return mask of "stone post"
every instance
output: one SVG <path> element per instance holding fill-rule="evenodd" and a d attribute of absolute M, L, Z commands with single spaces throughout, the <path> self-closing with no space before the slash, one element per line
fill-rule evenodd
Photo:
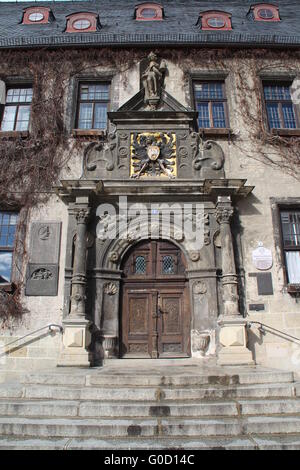
<path fill-rule="evenodd" d="M 216 211 L 216 219 L 220 226 L 220 235 L 222 251 L 222 287 L 223 315 L 219 318 L 218 323 L 221 327 L 219 337 L 221 349 L 218 356 L 218 364 L 223 365 L 231 365 L 254 364 L 251 351 L 247 349 L 247 338 L 246 321 L 240 316 L 239 307 L 238 286 L 230 222 L 234 211 L 231 202 L 230 196 L 222 197 L 218 197 Z"/>
<path fill-rule="evenodd" d="M 90 211 L 88 197 L 77 197 L 74 212 L 77 224 L 76 230 L 74 260 L 71 291 L 71 308 L 69 316 L 64 321 L 63 348 L 58 366 L 90 366 L 91 358 L 88 350 L 91 340 L 90 328 L 91 323 L 86 317 L 86 288 L 87 280 L 86 269 L 87 247 L 87 227 Z"/>

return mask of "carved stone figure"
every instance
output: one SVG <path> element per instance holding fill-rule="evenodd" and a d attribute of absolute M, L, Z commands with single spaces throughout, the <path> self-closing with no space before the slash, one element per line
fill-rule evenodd
<path fill-rule="evenodd" d="M 156 109 L 157 106 L 160 100 L 162 86 L 166 69 L 166 64 L 163 59 L 160 63 L 157 55 L 151 52 L 148 57 L 149 62 L 148 66 L 142 76 L 142 82 L 145 89 L 145 102 L 149 107 L 151 109 Z"/>
<path fill-rule="evenodd" d="M 32 273 L 31 279 L 36 280 L 48 280 L 53 278 L 53 274 L 48 270 L 44 268 L 40 268 Z"/>
<path fill-rule="evenodd" d="M 115 164 L 116 137 L 115 133 L 109 133 L 106 141 L 98 143 L 93 143 L 87 147 L 85 154 L 84 165 L 84 173 L 90 173 L 96 170 L 102 170 L 110 172 L 114 170 Z"/>
<path fill-rule="evenodd" d="M 212 177 L 219 176 L 224 177 L 224 173 L 223 169 L 224 165 L 224 152 L 219 144 L 211 140 L 205 141 L 199 136 L 193 141 L 194 147 L 194 153 L 195 157 L 193 162 L 193 166 L 196 171 L 201 171 L 203 177 Z"/>
<path fill-rule="evenodd" d="M 132 148 L 132 171 L 131 178 L 139 179 L 143 175 L 154 177 L 164 175 L 171 179 L 175 178 L 176 152 L 174 148 L 176 143 L 176 137 L 170 133 L 160 133 L 156 134 L 134 134 Z"/>

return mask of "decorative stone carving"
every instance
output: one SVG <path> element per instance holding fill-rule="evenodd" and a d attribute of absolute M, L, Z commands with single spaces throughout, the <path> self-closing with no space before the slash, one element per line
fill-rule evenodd
<path fill-rule="evenodd" d="M 211 337 L 210 336 L 209 332 L 203 332 L 196 330 L 192 330 L 192 347 L 193 355 L 198 355 L 203 357 L 207 351 L 209 346 Z"/>
<path fill-rule="evenodd" d="M 114 151 L 116 147 L 116 136 L 115 132 L 108 134 L 107 140 L 99 143 L 93 143 L 88 146 L 85 153 L 84 162 L 84 172 L 93 172 L 96 170 L 104 170 L 110 172 L 114 170 L 115 164 L 115 155 Z"/>
<path fill-rule="evenodd" d="M 201 176 L 209 178 L 210 177 L 214 178 L 215 176 L 224 177 L 224 173 L 223 168 L 225 159 L 223 150 L 219 144 L 211 140 L 205 141 L 203 139 L 199 134 L 194 133 L 191 135 L 193 154 L 194 154 L 193 167 L 195 171 L 201 171 Z"/>
<path fill-rule="evenodd" d="M 40 268 L 38 269 L 32 273 L 31 278 L 31 279 L 36 280 L 48 280 L 53 278 L 53 273 L 47 269 L 45 268 Z"/>
<path fill-rule="evenodd" d="M 109 255 L 109 260 L 114 263 L 117 263 L 119 259 L 119 256 L 117 252 L 111 252 Z"/>
<path fill-rule="evenodd" d="M 78 224 L 87 224 L 89 217 L 90 213 L 90 209 L 86 208 L 88 209 L 80 208 L 82 209 L 77 210 L 75 214 L 76 219 Z"/>
<path fill-rule="evenodd" d="M 204 281 L 196 281 L 193 287 L 194 294 L 199 295 L 204 295 L 207 291 L 207 287 Z"/>
<path fill-rule="evenodd" d="M 200 252 L 198 251 L 191 251 L 189 254 L 190 259 L 194 262 L 195 262 L 199 261 L 200 257 Z"/>
<path fill-rule="evenodd" d="M 145 90 L 144 101 L 147 106 L 149 110 L 155 110 L 158 106 L 161 97 L 161 93 L 163 85 L 165 73 L 167 68 L 165 60 L 160 61 L 155 53 L 151 52 L 148 57 L 148 66 L 142 75 L 141 79 Z"/>
<path fill-rule="evenodd" d="M 52 232 L 51 228 L 49 224 L 44 224 L 46 225 L 42 225 L 38 231 L 38 235 L 41 241 L 42 240 L 47 240 L 51 237 L 52 233 Z"/>
<path fill-rule="evenodd" d="M 143 176 L 150 177 L 156 177 L 165 176 L 170 179 L 176 178 L 176 135 L 171 133 L 143 133 L 141 134 L 132 134 L 131 157 L 131 178 L 138 179 Z"/>
<path fill-rule="evenodd" d="M 221 207 L 219 206 L 216 211 L 216 219 L 219 224 L 229 224 L 232 216 L 234 212 L 233 208 Z"/>
<path fill-rule="evenodd" d="M 111 358 L 116 356 L 116 352 L 118 340 L 118 338 L 114 336 L 111 336 L 105 335 L 102 340 L 102 344 L 104 352 L 104 357 L 107 358 Z"/>
<path fill-rule="evenodd" d="M 115 295 L 118 291 L 118 289 L 115 283 L 111 282 L 104 284 L 104 293 L 110 296 L 111 296 Z"/>

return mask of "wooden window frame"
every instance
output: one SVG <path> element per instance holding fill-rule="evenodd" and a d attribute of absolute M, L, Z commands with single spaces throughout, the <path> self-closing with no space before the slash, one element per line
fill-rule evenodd
<path fill-rule="evenodd" d="M 300 198 L 284 198 L 280 199 L 274 198 L 270 198 L 272 215 L 274 238 L 275 245 L 276 251 L 280 252 L 280 263 L 283 271 L 284 279 L 284 286 L 287 292 L 291 294 L 300 294 L 300 284 L 291 284 L 289 283 L 285 252 L 281 219 L 281 212 L 286 211 L 300 211 Z"/>
<path fill-rule="evenodd" d="M 229 123 L 228 102 L 226 92 L 226 87 L 225 80 L 219 79 L 214 79 L 212 78 L 208 80 L 202 79 L 198 79 L 194 78 L 193 81 L 193 87 L 194 107 L 197 112 L 197 103 L 200 102 L 207 103 L 208 101 L 209 115 L 210 127 L 199 127 L 199 121 L 197 118 L 197 122 L 199 131 L 203 130 L 222 131 L 225 129 L 229 129 Z M 220 99 L 216 98 L 201 99 L 197 100 L 195 90 L 195 85 L 201 83 L 203 84 L 208 83 L 221 83 L 222 85 L 223 94 L 224 98 Z M 225 116 L 225 127 L 214 127 L 213 118 L 212 103 L 218 103 L 222 102 L 223 104 Z"/>
<path fill-rule="evenodd" d="M 9 291 L 12 289 L 13 280 L 14 276 L 14 269 L 15 247 L 20 219 L 20 211 L 14 210 L 8 210 L 0 208 L 0 213 L 4 213 L 15 214 L 18 218 L 16 226 L 16 230 L 15 235 L 13 246 L 8 246 L 0 245 L 0 253 L 5 252 L 7 252 L 12 253 L 11 272 L 11 280 L 4 283 L 0 283 L 0 289 L 3 289 Z"/>
<path fill-rule="evenodd" d="M 292 135 L 297 132 L 300 128 L 300 124 L 298 112 L 296 107 L 292 100 L 274 100 L 266 99 L 264 91 L 265 86 L 288 86 L 291 88 L 292 84 L 292 80 L 286 79 L 288 80 L 264 79 L 262 81 L 262 89 L 264 104 L 264 109 L 267 126 L 269 130 L 275 133 L 278 131 L 279 134 L 284 133 L 282 134 L 288 133 Z M 279 103 L 279 116 L 282 127 L 278 128 L 274 128 L 270 126 L 270 122 L 269 121 L 267 105 L 269 103 Z M 293 108 L 295 118 L 296 128 L 288 128 L 284 127 L 284 118 L 282 110 L 282 104 L 291 104 Z"/>
<path fill-rule="evenodd" d="M 31 116 L 32 106 L 32 101 L 28 102 L 13 102 L 9 103 L 5 102 L 5 103 L 1 108 L 1 116 L 0 133 L 1 135 L 18 134 L 27 135 L 29 131 L 30 127 Z M 30 114 L 28 122 L 28 126 L 27 130 L 20 131 L 15 129 L 17 121 L 19 110 L 19 106 L 27 106 L 28 104 L 30 107 Z M 14 123 L 14 129 L 9 131 L 2 130 L 2 126 L 5 109 L 5 107 L 16 106 L 17 110 Z M 20 89 L 31 88 L 33 93 L 33 88 L 32 84 L 27 82 L 23 83 L 19 82 L 14 84 L 7 84 L 6 89 L 6 100 L 7 96 L 8 90 L 13 89 Z"/>
<path fill-rule="evenodd" d="M 108 115 L 107 118 L 107 123 L 106 128 L 100 129 L 94 128 L 88 129 L 78 128 L 79 122 L 80 103 L 107 103 L 107 114 L 110 110 L 111 98 L 111 80 L 102 78 L 104 79 L 78 80 L 77 87 L 76 111 L 75 116 L 75 126 L 72 133 L 78 136 L 92 134 L 90 135 L 97 134 L 107 132 L 108 126 Z M 108 100 L 93 100 L 81 101 L 80 96 L 81 85 L 93 85 L 95 84 L 107 84 L 109 88 L 108 93 Z M 92 121 L 94 125 L 94 107 L 93 109 L 93 116 Z"/>

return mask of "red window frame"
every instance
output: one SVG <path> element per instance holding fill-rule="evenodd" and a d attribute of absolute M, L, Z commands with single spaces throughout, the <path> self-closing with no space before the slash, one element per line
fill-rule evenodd
<path fill-rule="evenodd" d="M 67 16 L 67 21 L 66 32 L 69 33 L 77 33 L 96 32 L 97 30 L 97 25 L 98 17 L 97 13 L 85 12 L 81 12 L 79 13 L 78 13 Z M 77 29 L 74 27 L 74 23 L 79 20 L 87 20 L 90 22 L 90 26 L 88 28 L 84 29 Z"/>
<path fill-rule="evenodd" d="M 204 30 L 217 31 L 221 30 L 225 30 L 227 31 L 232 30 L 231 17 L 232 15 L 228 13 L 215 10 L 210 10 L 212 11 L 208 11 L 201 13 L 200 12 L 201 24 L 201 29 Z M 216 18 L 221 20 L 224 22 L 224 26 L 218 27 L 214 27 L 210 25 L 209 24 L 209 20 L 214 19 L 212 18 Z"/>
<path fill-rule="evenodd" d="M 159 21 L 163 20 L 163 8 L 160 4 L 154 3 L 142 3 L 144 4 L 140 4 L 135 7 L 135 16 L 136 20 L 141 21 Z M 143 16 L 143 10 L 145 10 L 146 9 L 154 9 L 156 14 L 155 17 L 147 17 Z"/>
<path fill-rule="evenodd" d="M 47 24 L 49 21 L 50 12 L 50 8 L 46 7 L 43 7 L 39 6 L 40 7 L 30 7 L 25 9 L 24 11 L 22 24 L 32 25 L 37 24 Z M 38 21 L 33 21 L 29 19 L 29 18 L 32 13 L 40 13 L 44 15 L 43 19 L 42 19 Z"/>
<path fill-rule="evenodd" d="M 280 21 L 279 10 L 280 9 L 276 6 L 271 4 L 263 3 L 260 4 L 252 5 L 251 9 L 253 12 L 254 20 L 257 21 L 272 22 L 277 21 L 275 22 Z M 261 16 L 260 15 L 260 11 L 266 9 L 271 10 L 273 14 L 273 18 L 265 18 Z"/>

